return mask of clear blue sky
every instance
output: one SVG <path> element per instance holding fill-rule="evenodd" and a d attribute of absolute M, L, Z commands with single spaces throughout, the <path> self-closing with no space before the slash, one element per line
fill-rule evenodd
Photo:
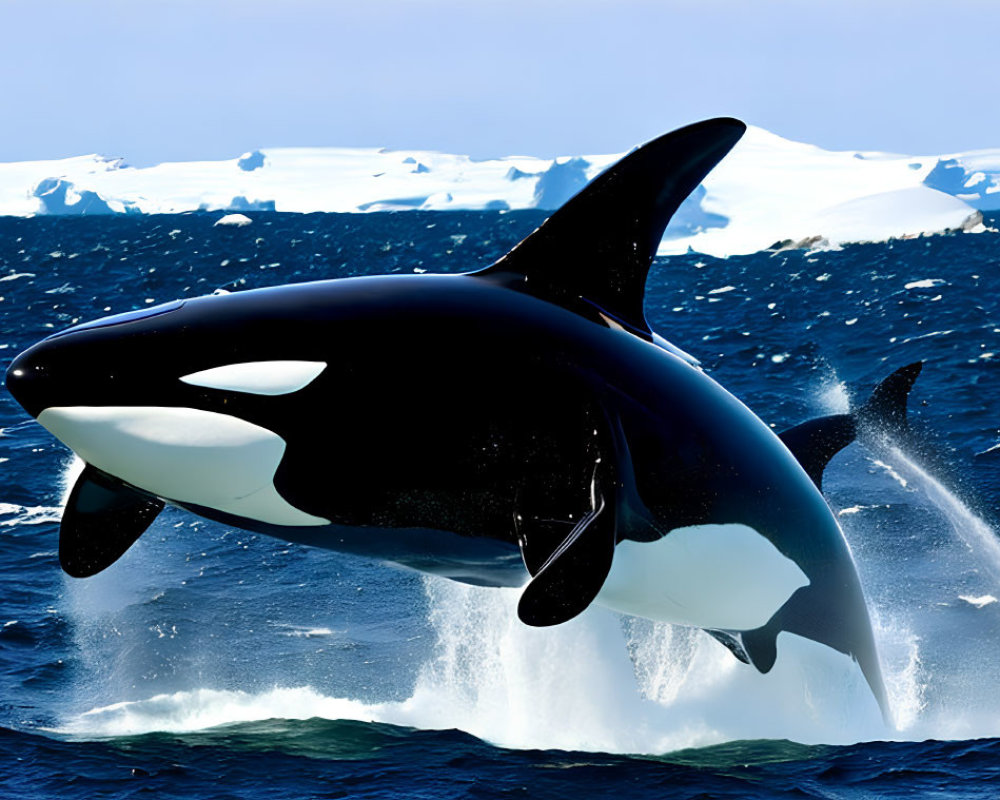
<path fill-rule="evenodd" d="M 987 0 L 828 2 L 824 0 L 675 0 L 647 1 L 406 0 L 240 0 L 0 0 L 0 162 L 95 152 L 124 156 L 135 165 L 182 159 L 227 158 L 256 147 L 307 145 L 379 146 L 434 149 L 486 157 L 517 153 L 543 156 L 620 151 L 666 130 L 707 116 L 733 115 L 785 136 L 836 149 L 878 149 L 921 154 L 1000 146 L 1000 105 L 995 96 L 996 39 L 1000 26 L 1000 1 Z"/>

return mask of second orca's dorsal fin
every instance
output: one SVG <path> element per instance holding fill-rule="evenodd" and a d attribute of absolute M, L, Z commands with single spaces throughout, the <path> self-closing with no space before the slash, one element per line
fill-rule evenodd
<path fill-rule="evenodd" d="M 650 331 L 643 315 L 643 301 L 647 274 L 669 220 L 684 200 L 739 140 L 746 128 L 742 121 L 720 117 L 684 127 L 642 145 L 605 170 L 553 214 L 543 224 L 490 267 L 473 274 L 486 277 L 510 273 L 527 277 L 529 286 L 535 282 L 546 295 L 582 297 L 641 333 Z"/>

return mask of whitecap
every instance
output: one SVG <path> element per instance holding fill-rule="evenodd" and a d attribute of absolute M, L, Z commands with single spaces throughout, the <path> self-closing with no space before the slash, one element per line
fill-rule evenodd
<path fill-rule="evenodd" d="M 958 599 L 959 599 L 978 609 L 981 609 L 987 606 L 999 602 L 995 596 L 988 594 L 979 596 L 969 595 L 959 595 Z"/>

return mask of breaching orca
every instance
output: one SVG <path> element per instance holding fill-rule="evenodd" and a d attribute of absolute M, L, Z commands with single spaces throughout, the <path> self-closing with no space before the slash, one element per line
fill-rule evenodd
<path fill-rule="evenodd" d="M 882 385 L 861 413 L 816 420 L 779 435 L 648 326 L 642 309 L 646 276 L 669 218 L 746 130 L 736 119 L 714 119 L 677 130 L 641 146 L 604 172 L 495 264 L 471 274 L 367 277 L 305 283 L 181 301 L 98 320 L 53 335 L 18 356 L 7 373 L 7 386 L 23 407 L 86 462 L 61 519 L 60 561 L 68 574 L 91 576 L 118 560 L 168 502 L 214 520 L 288 540 L 367 556 L 481 586 L 525 586 L 517 612 L 525 624 L 542 626 L 565 622 L 595 602 L 618 611 L 703 628 L 763 673 L 776 663 L 779 633 L 802 637 L 854 658 L 884 711 L 885 695 L 867 609 L 849 548 L 818 487 L 825 462 L 866 428 L 904 423 L 906 398 L 920 365 L 904 368 Z"/>

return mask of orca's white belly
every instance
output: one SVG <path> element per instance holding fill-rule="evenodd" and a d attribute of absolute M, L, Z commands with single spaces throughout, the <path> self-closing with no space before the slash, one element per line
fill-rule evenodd
<path fill-rule="evenodd" d="M 809 585 L 810 581 L 797 564 L 785 556 L 766 537 L 744 524 L 705 524 L 676 529 L 655 542 L 622 541 L 616 547 L 611 571 L 595 602 L 619 612 L 655 620 L 703 628 L 743 631 L 762 627 L 799 588 Z"/>

